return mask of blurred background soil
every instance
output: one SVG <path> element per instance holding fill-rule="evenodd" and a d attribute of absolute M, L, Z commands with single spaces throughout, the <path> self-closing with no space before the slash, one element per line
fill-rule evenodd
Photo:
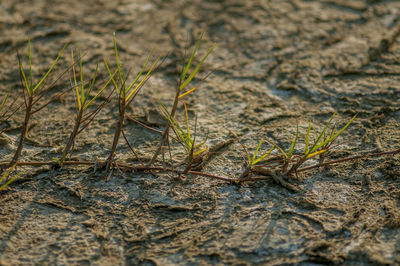
<path fill-rule="evenodd" d="M 112 33 L 116 31 L 121 61 L 134 73 L 138 71 L 153 47 L 156 54 L 169 53 L 168 58 L 138 96 L 128 114 L 143 122 L 162 129 L 165 122 L 160 118 L 157 98 L 171 105 L 186 48 L 192 47 L 203 30 L 205 35 L 200 54 L 204 54 L 214 41 L 217 45 L 193 83 L 202 85 L 187 100 L 191 117 L 197 116 L 199 138 L 207 141 L 210 146 L 229 139 L 229 130 L 234 131 L 246 146 L 254 150 L 260 137 L 287 150 L 299 124 L 303 138 L 310 119 L 319 131 L 335 111 L 340 126 L 358 112 L 358 117 L 340 139 L 342 144 L 332 156 L 336 159 L 365 152 L 387 151 L 399 148 L 400 138 L 400 1 L 370 0 L 250 0 L 189 1 L 179 0 L 143 0 L 33 1 L 0 0 L 0 89 L 2 96 L 9 89 L 22 100 L 17 57 L 17 49 L 27 65 L 27 39 L 31 39 L 34 74 L 44 73 L 64 44 L 69 44 L 51 79 L 68 70 L 48 92 L 49 96 L 61 90 L 69 91 L 34 116 L 21 161 L 58 159 L 73 125 L 75 106 L 71 84 L 70 49 L 80 46 L 84 55 L 85 79 L 89 79 L 99 61 L 101 78 L 107 78 L 103 57 L 114 65 Z M 115 173 L 109 182 L 104 181 L 104 172 L 90 167 L 67 167 L 54 171 L 48 167 L 21 168 L 23 175 L 0 194 L 0 265 L 45 264 L 155 265 L 202 264 L 292 264 L 307 265 L 330 264 L 400 264 L 400 165 L 398 155 L 374 159 L 354 161 L 327 168 L 302 173 L 296 182 L 301 192 L 291 192 L 269 180 L 238 186 L 203 177 L 189 176 L 182 180 L 171 174 Z M 73 157 L 82 160 L 104 160 L 110 149 L 118 110 L 114 97 L 86 130 L 78 136 Z M 203 171 L 229 177 L 240 175 L 244 153 L 238 143 L 233 143 L 212 157 Z M 128 120 L 124 126 L 128 139 L 144 160 L 150 159 L 160 136 Z M 10 160 L 16 145 L 23 114 L 21 109 L 12 120 L 1 125 L 0 160 Z M 116 155 L 119 161 L 137 163 L 122 138 Z M 200 84 L 200 78 L 214 70 L 213 74 Z M 175 160 L 179 161 L 181 153 L 175 152 Z"/>

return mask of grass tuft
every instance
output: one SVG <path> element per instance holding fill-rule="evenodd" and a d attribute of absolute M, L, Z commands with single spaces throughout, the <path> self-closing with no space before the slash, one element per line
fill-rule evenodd
<path fill-rule="evenodd" d="M 133 101 L 140 90 L 148 80 L 152 74 L 159 64 L 158 64 L 162 56 L 160 56 L 154 61 L 149 70 L 147 70 L 145 75 L 144 73 L 149 63 L 152 56 L 153 51 L 150 52 L 148 56 L 146 61 L 139 72 L 131 83 L 127 86 L 126 82 L 128 75 L 124 70 L 120 62 L 118 52 L 116 37 L 115 32 L 113 36 L 114 43 L 115 59 L 117 68 L 115 72 L 119 75 L 117 81 L 111 71 L 106 59 L 104 57 L 104 62 L 108 72 L 116 90 L 117 90 L 119 97 L 118 96 L 119 118 L 115 125 L 115 132 L 113 142 L 108 159 L 107 158 L 106 168 L 108 173 L 111 168 L 111 165 L 114 159 L 116 150 L 121 133 L 123 133 L 123 125 L 126 113 L 126 109 Z M 130 147 L 132 146 L 128 143 L 127 143 Z M 126 142 L 128 140 L 125 138 Z"/>
<path fill-rule="evenodd" d="M 99 64 L 96 65 L 95 71 L 89 83 L 85 85 L 83 77 L 83 68 L 81 52 L 80 48 L 78 48 L 79 62 L 79 69 L 80 85 L 78 85 L 75 64 L 73 49 L 71 49 L 71 59 L 74 85 L 73 86 L 75 93 L 75 100 L 77 104 L 77 110 L 75 118 L 75 123 L 74 127 L 66 144 L 64 149 L 62 158 L 57 161 L 61 167 L 66 158 L 72 151 L 77 135 L 85 129 L 90 123 L 109 99 L 111 94 L 106 98 L 106 100 L 91 111 L 86 114 L 85 111 L 102 93 L 108 86 L 111 82 L 112 79 L 117 72 L 116 70 L 114 73 L 104 85 L 92 96 L 90 96 L 95 86 L 95 84 L 99 66 Z"/>
<path fill-rule="evenodd" d="M 23 94 L 25 106 L 25 116 L 21 132 L 17 149 L 9 165 L 9 168 L 17 162 L 22 151 L 24 142 L 26 135 L 31 116 L 35 113 L 44 108 L 49 102 L 41 106 L 34 110 L 33 108 L 42 96 L 36 97 L 36 92 L 39 88 L 43 86 L 44 82 L 51 72 L 58 61 L 67 45 L 66 43 L 63 48 L 62 48 L 46 73 L 36 84 L 33 79 L 31 56 L 31 43 L 28 39 L 28 49 L 29 71 L 29 81 L 26 76 L 24 68 L 21 60 L 18 55 L 20 73 L 26 90 L 28 95 L 25 94 L 25 90 L 23 90 L 24 94 Z"/>
<path fill-rule="evenodd" d="M 201 165 L 209 158 L 211 154 L 231 143 L 234 138 L 221 143 L 215 147 L 207 147 L 204 142 L 196 143 L 197 131 L 197 117 L 193 123 L 189 118 L 187 105 L 184 99 L 198 89 L 199 85 L 191 87 L 192 82 L 199 70 L 215 47 L 215 42 L 199 60 L 197 65 L 194 64 L 204 33 L 201 34 L 189 58 L 184 58 L 184 63 L 178 81 L 172 106 L 170 110 L 160 101 L 161 112 L 166 118 L 168 123 L 164 130 L 154 130 L 162 135 L 155 152 L 147 165 L 143 164 L 141 159 L 130 144 L 123 129 L 127 108 L 134 100 L 142 88 L 160 65 L 161 55 L 153 60 L 153 51 L 151 51 L 137 75 L 128 84 L 129 71 L 126 71 L 121 62 L 115 32 L 113 36 L 115 64 L 116 68 L 112 71 L 105 57 L 104 63 L 109 76 L 99 88 L 97 79 L 100 69 L 98 63 L 90 78 L 85 84 L 81 51 L 78 46 L 79 61 L 75 60 L 73 49 L 71 49 L 72 87 L 76 104 L 75 122 L 74 127 L 65 145 L 61 159 L 51 162 L 41 161 L 21 162 L 19 159 L 32 115 L 44 108 L 51 100 L 37 107 L 38 102 L 44 95 L 43 90 L 50 74 L 59 60 L 66 46 L 61 49 L 46 73 L 36 82 L 33 77 L 31 44 L 28 40 L 28 70 L 24 69 L 22 61 L 18 55 L 19 68 L 23 94 L 13 98 L 12 91 L 8 92 L 0 101 L 0 122 L 4 121 L 11 117 L 19 108 L 15 101 L 24 98 L 21 106 L 25 106 L 25 114 L 17 148 L 11 162 L 0 162 L 0 167 L 6 168 L 0 179 L 0 191 L 13 182 L 21 173 L 12 174 L 17 165 L 41 166 L 46 165 L 57 167 L 64 165 L 90 165 L 96 167 L 98 163 L 106 167 L 106 180 L 111 174 L 110 170 L 115 168 L 143 172 L 168 172 L 180 175 L 191 174 L 239 184 L 246 181 L 253 181 L 271 178 L 283 186 L 294 191 L 296 187 L 289 182 L 300 172 L 357 159 L 399 154 L 400 149 L 376 153 L 372 153 L 325 161 L 330 155 L 336 141 L 355 119 L 357 115 L 353 117 L 341 128 L 333 124 L 335 112 L 319 132 L 313 128 L 312 121 L 309 121 L 307 129 L 303 137 L 297 124 L 295 137 L 291 140 L 289 149 L 285 150 L 275 145 L 264 150 L 264 138 L 259 139 L 257 146 L 251 154 L 235 134 L 231 133 L 241 145 L 246 155 L 243 154 L 244 170 L 238 178 L 231 178 L 218 176 L 193 170 L 196 159 L 201 159 Z M 114 139 L 107 159 L 103 161 L 68 161 L 67 157 L 71 155 L 76 137 L 91 123 L 104 105 L 108 102 L 117 90 L 118 117 L 115 122 Z M 184 169 L 170 163 L 168 168 L 164 160 L 165 155 L 164 146 L 171 139 L 176 140 L 185 150 L 186 167 Z M 141 165 L 132 165 L 116 161 L 116 150 L 119 140 L 121 134 Z M 181 123 L 175 118 L 180 103 L 183 103 L 185 121 Z M 106 90 L 111 83 L 114 87 L 100 104 L 96 104 L 97 100 Z M 162 167 L 152 166 L 160 152 L 163 156 Z M 15 99 L 9 103 L 10 97 Z M 319 163 L 313 165 L 317 159 Z M 275 148 L 279 149 L 274 153 Z M 190 127 L 194 125 L 194 130 Z"/>
<path fill-rule="evenodd" d="M 160 153 L 163 150 L 165 142 L 168 140 L 170 127 L 174 128 L 174 120 L 177 108 L 180 100 L 185 96 L 190 94 L 195 91 L 198 87 L 196 86 L 189 90 L 185 91 L 185 89 L 190 83 L 193 79 L 205 61 L 216 45 L 216 42 L 209 48 L 207 52 L 202 58 L 197 66 L 195 66 L 194 70 L 188 75 L 190 68 L 192 67 L 192 63 L 199 48 L 204 35 L 204 31 L 200 36 L 190 57 L 188 61 L 185 65 L 179 78 L 178 84 L 173 104 L 170 112 L 163 111 L 164 115 L 166 115 L 168 119 L 168 123 L 163 133 L 159 144 L 152 158 L 146 166 L 151 166 L 155 161 Z M 183 143 L 185 141 L 182 139 Z"/>

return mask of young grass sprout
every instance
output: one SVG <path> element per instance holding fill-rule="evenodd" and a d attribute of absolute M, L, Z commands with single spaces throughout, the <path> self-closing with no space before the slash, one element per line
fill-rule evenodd
<path fill-rule="evenodd" d="M 305 138 L 305 146 L 303 154 L 298 155 L 297 161 L 293 163 L 289 170 L 287 169 L 288 163 L 292 161 L 292 155 L 295 144 L 296 145 L 298 137 L 298 129 L 290 150 L 286 158 L 285 166 L 282 170 L 285 175 L 289 176 L 296 172 L 306 161 L 314 157 L 319 155 L 322 163 L 325 154 L 330 150 L 331 146 L 338 136 L 342 134 L 345 129 L 350 125 L 357 115 L 358 114 L 354 115 L 352 119 L 341 129 L 337 132 L 337 126 L 334 126 L 330 134 L 327 134 L 327 131 L 331 124 L 335 116 L 335 112 L 331 118 L 323 129 L 320 134 L 318 134 L 315 141 L 311 147 L 309 147 L 310 132 L 311 126 L 311 120 L 309 123 L 307 131 Z M 281 152 L 285 155 L 282 149 Z"/>
<path fill-rule="evenodd" d="M 195 144 L 196 138 L 196 134 L 197 122 L 195 128 L 195 133 L 194 137 L 191 135 L 188 115 L 186 103 L 184 103 L 185 114 L 186 124 L 186 130 L 184 130 L 176 120 L 169 114 L 165 105 L 160 102 L 161 108 L 162 113 L 168 120 L 174 132 L 179 143 L 185 148 L 186 154 L 187 165 L 184 171 L 185 174 L 190 170 L 193 162 L 197 156 L 202 156 L 200 155 L 208 149 L 203 143 Z"/>
<path fill-rule="evenodd" d="M 305 136 L 305 143 L 304 152 L 295 155 L 296 146 L 299 138 L 299 127 L 297 126 L 296 134 L 293 139 L 288 152 L 286 152 L 282 149 L 278 147 L 278 148 L 282 155 L 280 156 L 275 156 L 271 158 L 266 162 L 261 162 L 273 151 L 274 146 L 266 153 L 257 159 L 257 155 L 262 143 L 262 138 L 252 158 L 250 158 L 246 148 L 242 145 L 247 155 L 248 159 L 247 166 L 239 179 L 240 180 L 245 180 L 252 173 L 257 173 L 271 177 L 278 183 L 292 190 L 296 190 L 295 188 L 284 180 L 290 178 L 299 171 L 301 170 L 301 166 L 308 160 L 316 156 L 320 156 L 320 163 L 314 167 L 320 165 L 324 157 L 323 157 L 331 148 L 333 143 L 351 123 L 356 118 L 356 114 L 341 130 L 337 131 L 337 126 L 334 126 L 328 135 L 327 131 L 331 125 L 335 115 L 334 113 L 328 122 L 320 133 L 316 135 L 314 143 L 310 146 L 310 140 L 311 120 L 309 123 L 306 135 Z"/>
<path fill-rule="evenodd" d="M 75 60 L 73 50 L 71 50 L 73 88 L 76 107 L 74 126 L 64 147 L 61 159 L 50 161 L 19 161 L 32 115 L 44 108 L 51 100 L 37 106 L 40 99 L 45 95 L 44 88 L 52 88 L 46 85 L 48 77 L 59 60 L 66 46 L 61 49 L 46 73 L 36 83 L 32 72 L 31 51 L 30 40 L 28 44 L 28 51 L 29 69 L 27 73 L 18 54 L 19 68 L 23 93 L 20 97 L 12 97 L 14 92 L 3 93 L 0 102 L 0 123 L 9 119 L 21 106 L 25 106 L 25 114 L 16 150 L 11 160 L 0 162 L 0 167 L 5 170 L 0 177 L 0 192 L 18 177 L 20 173 L 13 174 L 17 166 L 38 166 L 49 165 L 55 168 L 68 165 L 84 165 L 96 167 L 98 163 L 106 167 L 106 181 L 112 173 L 111 169 L 115 168 L 137 172 L 167 172 L 179 175 L 190 174 L 239 184 L 243 182 L 270 179 L 291 190 L 299 190 L 290 182 L 301 172 L 352 160 L 400 154 L 400 147 L 395 150 L 375 153 L 366 153 L 354 156 L 332 160 L 328 159 L 331 152 L 338 144 L 333 145 L 336 141 L 355 119 L 356 114 L 341 128 L 333 124 L 335 113 L 320 131 L 315 130 L 310 121 L 303 137 L 297 124 L 296 132 L 287 151 L 273 144 L 262 152 L 264 139 L 260 139 L 254 152 L 250 153 L 235 134 L 230 132 L 240 144 L 247 156 L 243 155 L 244 169 L 238 177 L 227 177 L 206 173 L 200 171 L 212 154 L 232 143 L 232 138 L 209 147 L 203 142 L 196 142 L 197 132 L 197 117 L 193 123 L 189 120 L 188 107 L 183 99 L 197 90 L 198 86 L 189 87 L 201 67 L 216 45 L 215 43 L 209 48 L 195 67 L 193 62 L 200 46 L 204 33 L 202 33 L 187 61 L 185 57 L 183 68 L 179 76 L 174 99 L 170 110 L 160 101 L 161 113 L 167 118 L 167 125 L 163 131 L 154 129 L 160 134 L 161 138 L 153 155 L 146 165 L 129 164 L 116 161 L 116 151 L 121 134 L 138 161 L 142 162 L 130 144 L 124 132 L 123 128 L 128 106 L 132 103 L 141 89 L 160 65 L 161 56 L 152 62 L 152 51 L 148 56 L 139 73 L 133 78 L 132 82 L 126 83 L 129 75 L 125 70 L 120 62 L 115 32 L 113 38 L 116 68 L 113 72 L 105 58 L 104 62 L 109 76 L 98 89 L 96 85 L 99 68 L 98 63 L 88 82 L 84 82 L 84 76 L 83 65 L 80 48 L 78 48 L 79 60 Z M 110 152 L 105 160 L 101 161 L 94 160 L 86 161 L 67 160 L 73 151 L 76 138 L 93 120 L 107 102 L 117 90 L 118 116 L 115 122 L 114 136 Z M 164 145 L 170 144 L 169 139 L 175 140 L 185 149 L 185 162 L 175 165 L 171 162 L 166 166 Z M 185 123 L 179 123 L 176 115 L 181 100 L 183 104 Z M 97 104 L 100 97 L 112 82 L 113 88 L 104 100 Z M 162 166 L 152 166 L 161 152 L 163 157 Z M 16 105 L 16 100 L 22 104 Z M 194 131 L 189 127 L 194 125 Z"/>
<path fill-rule="evenodd" d="M 62 158 L 58 162 L 61 167 L 66 158 L 72 151 L 77 135 L 85 129 L 90 123 L 98 113 L 105 104 L 112 94 L 109 95 L 103 103 L 99 105 L 91 111 L 85 114 L 86 109 L 97 99 L 109 84 L 117 71 L 116 70 L 109 79 L 100 90 L 97 91 L 94 96 L 90 96 L 95 86 L 96 79 L 99 65 L 96 65 L 96 69 L 90 82 L 88 85 L 85 85 L 83 77 L 84 76 L 82 64 L 81 51 L 78 47 L 79 63 L 79 73 L 80 81 L 78 86 L 78 84 L 75 67 L 73 49 L 71 49 L 71 56 L 74 86 L 73 86 L 75 93 L 75 100 L 77 104 L 77 109 L 73 131 L 72 131 L 64 149 Z"/>
<path fill-rule="evenodd" d="M 248 176 L 252 171 L 253 173 L 253 169 L 261 163 L 262 163 L 264 159 L 268 157 L 274 149 L 275 145 L 272 146 L 269 150 L 259 157 L 257 157 L 263 142 L 263 138 L 261 138 L 255 151 L 253 155 L 254 156 L 250 156 L 250 152 L 249 154 L 247 147 L 242 144 L 237 136 L 237 135 L 232 132 L 231 133 L 238 141 L 241 145 L 247 157 L 243 159 L 247 160 L 246 161 L 245 168 L 240 177 L 239 176 L 239 180 L 244 178 Z"/>
<path fill-rule="evenodd" d="M 105 58 L 104 61 L 111 79 L 118 93 L 119 118 L 115 126 L 115 132 L 113 142 L 108 159 L 106 165 L 106 171 L 109 172 L 110 168 L 115 156 L 116 149 L 121 133 L 123 129 L 123 125 L 125 117 L 126 109 L 133 101 L 140 90 L 150 77 L 154 69 L 156 68 L 161 56 L 157 58 L 145 75 L 144 74 L 146 68 L 152 56 L 152 50 L 150 53 L 146 61 L 141 70 L 137 75 L 133 81 L 128 86 L 126 83 L 126 79 L 128 78 L 128 74 L 125 73 L 120 63 L 118 53 L 116 37 L 114 32 L 113 38 L 114 42 L 115 56 L 117 68 L 118 80 L 114 79 L 114 73 L 113 75 Z M 139 81 L 140 77 L 142 79 Z"/>
<path fill-rule="evenodd" d="M 15 164 L 10 167 L 10 168 L 6 170 L 0 178 L 0 191 L 2 191 L 4 189 L 13 182 L 17 178 L 21 175 L 21 172 L 18 173 L 11 178 L 6 181 L 5 181 L 9 176 L 16 166 L 16 164 Z"/>
<path fill-rule="evenodd" d="M 34 109 L 33 108 L 41 98 L 42 96 L 37 97 L 37 90 L 43 86 L 44 82 L 51 72 L 65 49 L 66 45 L 63 47 L 44 76 L 36 83 L 34 83 L 32 70 L 31 55 L 31 50 L 30 39 L 28 42 L 29 70 L 29 74 L 28 79 L 23 66 L 22 62 L 19 57 L 19 69 L 23 80 L 22 81 L 25 87 L 26 91 L 23 89 L 24 102 L 25 106 L 25 116 L 23 124 L 21 130 L 19 141 L 16 151 L 9 165 L 10 166 L 14 165 L 17 161 L 22 151 L 24 142 L 28 128 L 29 121 L 32 115 L 45 107 L 48 103 Z"/>
<path fill-rule="evenodd" d="M 173 126 L 173 122 L 172 122 L 175 117 L 176 112 L 178 105 L 180 99 L 196 90 L 197 88 L 196 86 L 188 90 L 184 90 L 190 83 L 193 79 L 206 59 L 212 51 L 216 45 L 216 43 L 214 43 L 200 61 L 199 63 L 189 75 L 188 74 L 192 64 L 194 58 L 200 46 L 204 33 L 202 33 L 192 53 L 181 74 L 179 78 L 178 84 L 174 100 L 171 111 L 168 113 L 169 121 L 163 133 L 159 144 L 151 160 L 147 165 L 149 166 L 153 164 L 157 158 L 159 154 L 163 148 L 165 142 L 168 138 L 169 133 L 169 129 Z"/>
<path fill-rule="evenodd" d="M 261 138 L 258 145 L 256 150 L 253 155 L 251 159 L 248 153 L 248 166 L 250 167 L 258 164 L 264 160 L 267 156 L 271 154 L 271 153 L 275 147 L 275 145 L 274 145 L 270 148 L 268 152 L 264 153 L 264 154 L 257 158 L 258 153 L 261 147 L 263 140 L 263 138 Z"/>

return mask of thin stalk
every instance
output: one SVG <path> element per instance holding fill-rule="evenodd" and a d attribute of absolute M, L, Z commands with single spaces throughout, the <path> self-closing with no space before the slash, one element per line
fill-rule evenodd
<path fill-rule="evenodd" d="M 152 165 L 154 163 L 162 149 L 167 138 L 169 134 L 169 131 L 171 126 L 171 122 L 169 121 L 163 133 L 159 144 L 152 158 L 147 164 L 148 167 Z M 181 82 L 179 82 L 174 101 L 173 106 L 171 110 L 170 116 L 175 119 L 175 115 L 179 101 L 180 91 L 179 89 L 180 85 Z"/>
<path fill-rule="evenodd" d="M 141 166 L 145 166 L 141 159 L 140 159 L 138 155 L 133 148 L 129 142 L 125 134 L 123 128 L 121 131 L 123 138 L 124 136 L 125 141 L 130 149 L 132 153 L 133 153 L 136 158 L 136 160 L 137 160 L 143 165 Z"/>
<path fill-rule="evenodd" d="M 376 153 L 368 153 L 364 154 L 331 161 L 320 164 L 298 169 L 297 172 L 301 172 L 328 165 L 352 160 L 363 159 L 382 156 L 400 154 L 400 149 L 396 150 Z M 191 170 L 186 173 L 189 174 L 206 177 L 239 184 L 243 182 L 256 181 L 268 179 L 274 176 L 272 172 L 266 169 L 265 173 L 269 177 L 245 177 L 241 179 L 235 178 L 229 178 L 206 173 Z M 116 166 L 120 168 L 130 169 L 134 172 L 170 172 L 179 174 L 183 174 L 183 171 L 173 168 L 153 167 L 129 165 L 131 164 L 116 163 Z M 43 166 L 47 165 L 56 167 L 59 163 L 52 161 L 45 162 L 37 161 L 32 161 L 28 162 L 16 162 L 14 166 Z M 106 163 L 101 161 L 64 161 L 64 166 L 81 165 L 86 165 L 93 166 L 99 164 Z M 11 163 L 6 161 L 0 161 L 0 167 L 6 166 Z M 263 167 L 257 166 L 256 172 L 261 171 Z"/>
<path fill-rule="evenodd" d="M 118 94 L 119 104 L 119 118 L 116 124 L 116 128 L 113 141 L 112 148 L 111 148 L 109 156 L 106 161 L 106 173 L 108 173 L 111 168 L 111 164 L 115 156 L 116 150 L 117 145 L 120 137 L 124 121 L 126 109 L 126 101 L 125 97 L 120 97 Z"/>
<path fill-rule="evenodd" d="M 189 150 L 189 155 L 187 160 L 187 164 L 183 172 L 181 173 L 183 174 L 187 174 L 190 170 L 192 167 L 194 156 L 194 148 L 195 146 L 193 141 L 193 145 L 191 147 L 190 152 Z"/>
<path fill-rule="evenodd" d="M 177 169 L 173 168 L 153 167 L 141 166 L 137 166 L 126 164 L 120 163 L 116 163 L 117 168 L 123 168 L 128 169 L 134 172 L 169 172 L 179 174 L 183 174 L 183 172 Z M 239 180 L 231 178 L 224 177 L 192 170 L 186 174 L 189 174 L 206 177 L 219 180 L 230 182 L 234 182 Z M 18 162 L 14 165 L 19 166 L 43 166 L 47 165 L 57 167 L 58 163 L 53 161 L 49 162 L 32 161 L 30 162 Z M 92 166 L 106 162 L 80 161 L 64 161 L 64 166 L 83 165 L 88 165 Z M 0 162 L 0 166 L 8 163 L 10 162 Z"/>
<path fill-rule="evenodd" d="M 28 127 L 29 122 L 30 120 L 32 107 L 33 105 L 33 98 L 30 94 L 27 103 L 25 112 L 25 116 L 23 124 L 21 130 L 18 146 L 14 155 L 12 159 L 7 167 L 10 167 L 15 164 L 18 160 L 21 154 Z"/>
<path fill-rule="evenodd" d="M 70 152 L 72 147 L 74 146 L 75 140 L 79 132 L 79 128 L 81 124 L 82 120 L 83 113 L 84 109 L 82 107 L 77 114 L 75 121 L 75 123 L 74 128 L 70 135 L 69 139 L 66 145 L 64 150 L 62 159 L 60 161 L 60 166 L 64 165 L 63 164 L 63 163 Z"/>

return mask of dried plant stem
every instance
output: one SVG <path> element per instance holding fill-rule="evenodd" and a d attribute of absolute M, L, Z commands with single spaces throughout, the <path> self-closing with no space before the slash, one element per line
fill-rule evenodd
<path fill-rule="evenodd" d="M 125 116 L 126 108 L 126 101 L 125 97 L 120 97 L 120 95 L 118 95 L 119 107 L 119 118 L 117 122 L 112 147 L 108 158 L 106 161 L 106 172 L 108 173 L 111 168 L 111 164 L 115 156 L 116 148 L 121 134 Z"/>
<path fill-rule="evenodd" d="M 26 103 L 25 117 L 24 120 L 21 130 L 18 146 L 14 155 L 7 167 L 10 167 L 15 164 L 18 160 L 22 152 L 23 147 L 27 132 L 29 121 L 30 121 L 31 113 L 33 105 L 33 98 L 30 94 Z"/>
<path fill-rule="evenodd" d="M 298 162 L 293 165 L 292 166 L 289 170 L 285 171 L 284 170 L 284 175 L 289 176 L 293 173 L 297 173 L 300 166 L 307 160 L 307 156 L 305 156 L 301 157 L 298 161 Z M 285 168 L 286 170 L 287 168 L 287 164 Z"/>
<path fill-rule="evenodd" d="M 260 174 L 262 176 L 250 177 L 247 175 L 243 175 L 239 178 L 231 178 L 210 174 L 192 170 L 186 171 L 186 169 L 182 171 L 176 168 L 155 167 L 145 166 L 140 166 L 121 163 L 116 162 L 114 166 L 123 169 L 130 170 L 134 172 L 168 172 L 175 173 L 179 175 L 189 174 L 199 176 L 215 179 L 231 183 L 239 184 L 245 182 L 251 182 L 264 180 L 272 178 L 274 181 L 286 188 L 293 191 L 298 191 L 299 189 L 283 179 L 288 176 L 286 176 L 278 172 L 259 166 L 253 166 L 248 174 L 251 174 L 251 172 Z M 400 153 L 400 149 L 396 150 L 376 153 L 369 153 L 361 155 L 353 156 L 341 159 L 329 161 L 324 163 L 298 169 L 297 172 L 300 172 L 337 163 L 353 160 L 399 154 Z M 51 161 L 46 162 L 33 161 L 27 162 L 15 162 L 15 166 L 44 166 L 46 165 L 56 167 L 60 165 L 57 162 Z M 64 161 L 63 166 L 84 165 L 89 165 L 94 166 L 98 164 L 104 165 L 109 160 L 103 161 Z M 0 167 L 7 167 L 11 162 L 4 161 L 0 163 Z M 121 128 L 120 133 L 123 132 Z M 110 163 L 109 167 L 111 167 Z"/>
<path fill-rule="evenodd" d="M 65 147 L 63 154 L 63 156 L 60 162 L 60 166 L 64 165 L 63 164 L 63 163 L 70 152 L 72 147 L 74 146 L 75 141 L 77 134 L 78 136 L 80 126 L 82 121 L 83 111 L 84 111 L 82 107 L 77 114 L 73 131 L 72 131 L 68 141 Z"/>
<path fill-rule="evenodd" d="M 187 164 L 182 174 L 187 174 L 192 168 L 193 163 L 194 159 L 194 143 L 193 143 L 190 151 L 189 154 L 187 161 Z"/>
<path fill-rule="evenodd" d="M 147 165 L 148 167 L 152 165 L 155 161 L 160 153 L 169 134 L 169 131 L 171 126 L 171 122 L 169 121 L 163 133 L 159 144 L 152 158 L 148 163 Z M 171 108 L 170 116 L 175 119 L 175 115 L 179 101 L 180 90 L 181 82 L 179 82 L 173 105 L 172 110 Z"/>
<path fill-rule="evenodd" d="M 127 164 L 119 163 L 115 163 L 115 166 L 121 169 L 126 169 L 130 170 L 134 172 L 169 172 L 179 174 L 184 174 L 183 171 L 173 168 L 154 167 L 140 166 L 136 166 Z M 188 171 L 187 174 L 189 174 L 211 178 L 229 182 L 235 182 L 236 180 L 234 179 L 196 171 Z M 58 163 L 53 161 L 47 162 L 33 161 L 28 162 L 17 162 L 15 166 L 47 166 L 45 165 L 57 167 Z M 103 164 L 108 161 L 103 162 L 99 161 L 94 162 L 90 161 L 64 161 L 63 166 L 82 165 L 92 165 Z M 0 166 L 10 163 L 8 162 L 0 162 Z"/>

